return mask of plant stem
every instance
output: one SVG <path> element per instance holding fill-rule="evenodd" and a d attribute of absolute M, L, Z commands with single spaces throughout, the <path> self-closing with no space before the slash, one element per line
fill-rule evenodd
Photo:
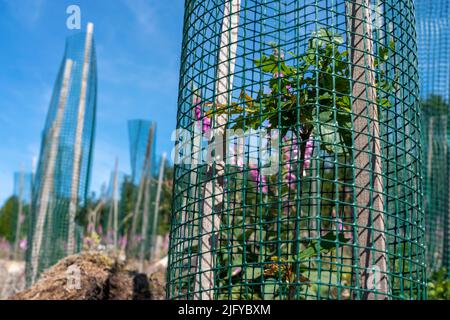
<path fill-rule="evenodd" d="M 294 228 L 293 245 L 291 248 L 291 253 L 294 259 L 294 263 L 293 267 L 294 271 L 294 279 L 293 284 L 290 285 L 289 289 L 289 293 L 288 300 L 294 300 L 296 296 L 296 284 L 299 278 L 299 262 L 297 258 L 296 259 L 299 249 L 298 233 L 299 225 L 299 217 L 296 215 L 301 213 L 301 205 L 299 205 L 300 210 L 296 210 Z M 300 173 L 298 178 L 300 181 L 299 200 L 302 196 L 302 182 L 304 167 L 305 158 L 306 150 L 306 146 L 307 142 L 310 138 L 313 128 L 309 128 L 302 134 L 297 135 L 301 138 L 300 157 Z"/>

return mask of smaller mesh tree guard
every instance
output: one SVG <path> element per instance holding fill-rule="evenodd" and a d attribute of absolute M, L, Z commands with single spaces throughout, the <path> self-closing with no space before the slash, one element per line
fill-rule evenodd
<path fill-rule="evenodd" d="M 143 270 L 145 261 L 151 259 L 155 238 L 159 208 L 159 204 L 161 197 L 160 170 L 159 165 L 156 160 L 155 148 L 156 136 L 156 124 L 145 120 L 131 120 L 128 124 L 129 129 L 130 153 L 132 172 L 132 180 L 134 184 L 130 217 L 128 225 L 127 258 L 138 259 L 140 270 Z"/>
<path fill-rule="evenodd" d="M 157 239 L 158 233 L 158 229 L 159 221 L 161 213 L 161 199 L 165 200 L 163 193 L 163 188 L 164 178 L 166 166 L 166 157 L 168 156 L 164 152 L 159 161 L 158 170 L 158 174 L 156 184 L 156 193 L 155 198 L 154 209 L 153 213 L 151 217 L 151 225 L 149 238 L 150 242 L 150 260 L 154 260 L 154 259 L 158 258 L 157 251 L 159 249 Z"/>
<path fill-rule="evenodd" d="M 240 0 L 188 1 L 186 3 L 175 158 L 174 195 L 169 254 L 167 298 L 207 300 L 216 299 L 425 299 L 425 257 L 422 201 L 420 129 L 414 14 L 413 2 L 409 0 L 370 1 L 366 0 L 274 0 L 270 1 Z"/>
<path fill-rule="evenodd" d="M 449 183 L 450 161 L 449 151 L 450 139 L 449 113 L 450 89 L 450 6 L 447 0 L 428 1 L 424 0 L 416 0 L 418 56 L 420 81 L 420 89 L 422 100 L 422 123 L 424 162 L 424 181 L 425 191 L 424 205 L 426 220 L 427 263 L 429 272 L 435 272 L 442 268 L 450 270 L 450 204 Z"/>
<path fill-rule="evenodd" d="M 83 232 L 83 228 L 77 221 L 80 210 L 85 204 L 88 192 L 93 146 L 96 108 L 97 80 L 95 49 L 93 37 L 93 25 L 88 23 L 87 32 L 74 35 L 67 39 L 64 57 L 55 86 L 42 138 L 40 157 L 33 190 L 32 216 L 29 231 L 26 270 L 28 284 L 33 283 L 42 271 L 67 255 L 77 251 L 81 248 L 81 240 Z"/>
<path fill-rule="evenodd" d="M 155 153 L 156 143 L 156 124 L 148 120 L 137 119 L 133 120 L 129 120 L 128 123 L 129 148 L 130 154 L 130 161 L 132 176 L 132 180 L 135 185 L 139 187 L 144 170 L 146 160 L 155 162 L 156 157 Z M 152 138 L 150 134 L 153 126 L 154 127 L 153 132 L 154 136 Z M 147 150 L 149 158 L 147 160 Z M 150 137 L 153 141 L 149 142 Z M 153 174 L 155 171 L 153 168 L 152 170 Z"/>
<path fill-rule="evenodd" d="M 447 164 L 448 154 L 448 148 L 447 133 L 449 105 L 443 99 L 438 96 L 431 96 L 429 99 L 422 101 L 422 124 L 424 147 L 424 156 L 425 190 L 424 207 L 426 215 L 427 264 L 430 272 L 435 272 L 442 268 L 448 268 L 450 248 L 449 237 L 449 196 L 447 190 L 449 190 L 449 176 Z"/>

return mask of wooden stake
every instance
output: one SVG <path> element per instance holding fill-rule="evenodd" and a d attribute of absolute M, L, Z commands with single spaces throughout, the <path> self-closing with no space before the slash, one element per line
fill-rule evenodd
<path fill-rule="evenodd" d="M 36 207 L 36 223 L 33 235 L 33 240 L 31 244 L 31 283 L 35 282 L 39 266 L 39 256 L 41 249 L 43 237 L 43 233 L 52 192 L 53 192 L 53 183 L 58 150 L 61 127 L 67 99 L 72 71 L 73 60 L 67 59 L 65 63 L 62 85 L 55 119 L 49 131 L 50 137 L 48 144 L 48 151 L 46 156 L 47 160 L 43 162 L 45 164 L 43 177 L 43 181 Z"/>
<path fill-rule="evenodd" d="M 155 125 L 156 124 L 152 123 L 150 131 L 150 144 L 151 142 L 150 150 L 147 161 L 148 165 L 147 170 L 145 174 L 145 184 L 144 199 L 142 220 L 141 229 L 141 238 L 139 258 L 139 272 L 144 272 L 145 248 L 147 242 L 148 232 L 148 221 L 150 212 L 149 209 L 151 198 L 151 192 L 152 170 L 152 162 L 151 164 L 152 156 L 152 148 L 155 132 Z"/>
<path fill-rule="evenodd" d="M 147 140 L 146 151 L 141 173 L 137 199 L 134 208 L 132 219 L 131 230 L 129 231 L 127 245 L 127 250 L 130 255 L 130 250 L 134 247 L 132 247 L 135 242 L 136 229 L 143 197 L 145 189 L 145 184 L 146 180 L 145 179 L 148 169 L 151 156 L 153 140 L 152 129 L 152 124 L 148 131 Z"/>
<path fill-rule="evenodd" d="M 382 300 L 387 299 L 389 294 L 387 271 L 386 242 L 383 192 L 381 148 L 379 118 L 376 101 L 377 97 L 375 83 L 372 30 L 372 22 L 370 0 L 349 0 L 348 14 L 350 26 L 352 75 L 353 82 L 352 95 L 354 99 L 352 110 L 354 114 L 356 185 L 356 195 L 359 255 L 358 259 L 359 275 L 359 285 L 362 292 L 361 298 L 365 300 Z"/>
<path fill-rule="evenodd" d="M 89 224 L 93 226 L 94 232 L 98 233 L 97 232 L 98 220 L 98 215 L 99 211 L 103 209 L 104 204 L 104 200 L 102 199 L 100 199 L 100 200 L 96 206 L 95 208 L 89 210 L 89 216 L 88 221 L 89 219 Z"/>
<path fill-rule="evenodd" d="M 199 253 L 200 261 L 195 279 L 194 300 L 214 300 L 214 260 L 213 251 L 217 241 L 217 235 L 220 229 L 220 214 L 223 210 L 223 191 L 225 164 L 225 147 L 223 147 L 223 158 L 219 160 L 215 159 L 215 167 L 212 162 L 207 169 L 207 181 L 202 193 L 203 207 L 201 221 L 201 236 L 199 246 Z M 224 5 L 224 10 L 221 34 L 220 49 L 218 57 L 216 92 L 216 105 L 222 107 L 226 107 L 230 104 L 229 97 L 231 95 L 237 46 L 240 4 L 240 0 L 227 0 Z M 215 137 L 223 138 L 226 142 L 225 135 L 226 125 L 228 121 L 227 114 L 225 113 L 220 115 L 216 115 L 214 121 L 215 127 L 213 132 Z"/>
<path fill-rule="evenodd" d="M 71 196 L 69 206 L 69 220 L 68 233 L 67 254 L 70 255 L 74 253 L 75 249 L 75 221 L 78 205 L 78 197 L 80 180 L 80 176 L 82 156 L 82 137 L 84 129 L 84 122 L 86 105 L 87 89 L 89 74 L 89 69 L 90 65 L 89 62 L 92 45 L 93 29 L 94 27 L 92 23 L 88 23 L 85 44 L 84 58 L 83 63 L 80 95 L 78 107 L 77 122 L 74 145 L 73 169 L 72 173 L 71 192 Z"/>
<path fill-rule="evenodd" d="M 165 164 L 166 158 L 166 153 L 163 153 L 161 160 L 158 181 L 157 190 L 156 194 L 154 212 L 153 216 L 152 233 L 153 237 L 152 238 L 152 246 L 151 259 L 155 258 L 156 248 L 157 242 L 156 244 L 157 232 L 157 227 L 159 211 L 162 186 L 164 175 Z"/>

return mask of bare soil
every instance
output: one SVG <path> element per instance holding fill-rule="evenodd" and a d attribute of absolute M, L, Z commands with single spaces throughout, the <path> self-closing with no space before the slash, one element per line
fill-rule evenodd
<path fill-rule="evenodd" d="M 156 272 L 149 277 L 145 274 L 135 272 L 126 267 L 124 263 L 120 263 L 115 259 L 109 257 L 97 252 L 86 252 L 67 257 L 46 271 L 34 285 L 27 289 L 10 297 L 11 300 L 144 300 L 163 299 L 165 295 L 164 288 L 164 273 Z M 77 282 L 73 282 L 73 273 L 67 270 L 73 270 L 74 265 L 79 275 Z"/>

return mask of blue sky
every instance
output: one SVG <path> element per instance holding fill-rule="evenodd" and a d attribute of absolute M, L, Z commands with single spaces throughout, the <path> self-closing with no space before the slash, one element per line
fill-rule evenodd
<path fill-rule="evenodd" d="M 81 9 L 82 29 L 90 21 L 95 24 L 95 39 L 97 48 L 98 76 L 97 122 L 93 172 L 91 189 L 97 192 L 103 182 L 107 181 L 114 166 L 115 156 L 119 157 L 120 171 L 130 172 L 128 147 L 127 120 L 140 118 L 157 121 L 157 153 L 170 152 L 172 147 L 170 136 L 176 122 L 176 111 L 184 0 L 68 0 L 0 0 L 0 124 L 0 205 L 13 191 L 13 173 L 23 165 L 26 171 L 31 170 L 33 158 L 39 155 L 40 139 L 53 87 L 64 51 L 65 37 L 75 32 L 66 28 L 66 8 L 70 5 L 78 5 Z"/>

